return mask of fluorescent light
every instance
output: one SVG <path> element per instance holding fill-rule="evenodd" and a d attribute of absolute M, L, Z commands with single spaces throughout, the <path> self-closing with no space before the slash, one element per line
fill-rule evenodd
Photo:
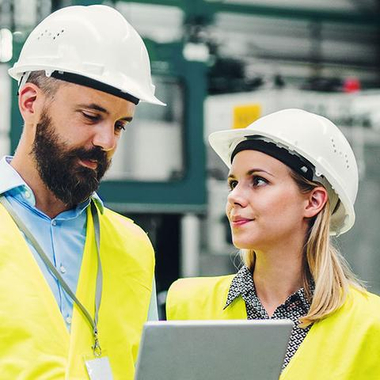
<path fill-rule="evenodd" d="M 0 29 L 0 62 L 7 62 L 11 60 L 12 59 L 13 51 L 13 39 L 12 32 L 8 29 L 2 28 L 4 29 Z"/>

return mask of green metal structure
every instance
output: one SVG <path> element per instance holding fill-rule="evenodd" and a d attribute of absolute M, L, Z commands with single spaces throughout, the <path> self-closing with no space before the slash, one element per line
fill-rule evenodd
<path fill-rule="evenodd" d="M 282 5 L 258 4 L 244 2 L 220 0 L 136 0 L 132 1 L 126 0 L 121 0 L 121 2 L 130 2 L 148 4 L 162 5 L 178 7 L 184 11 L 187 20 L 196 18 L 212 19 L 213 15 L 219 12 L 234 13 L 238 14 L 264 16 L 266 17 L 311 20 L 312 21 L 337 22 L 356 24 L 373 25 L 379 25 L 379 14 L 358 1 L 353 2 L 357 10 L 355 12 L 344 10 L 323 9 L 323 7 L 316 9 L 308 7 L 293 7 L 284 1 Z M 81 0 L 74 0 L 73 3 L 79 5 L 88 5 L 98 3 L 102 3 L 101 1 Z M 111 3 L 117 3 L 116 0 Z"/>
<path fill-rule="evenodd" d="M 168 76 L 174 78 L 183 85 L 184 93 L 184 128 L 183 146 L 185 167 L 184 174 L 180 179 L 168 182 L 148 182 L 121 180 L 117 181 L 103 181 L 99 193 L 110 203 L 117 205 L 118 209 L 154 212 L 203 212 L 206 208 L 206 173 L 205 150 L 203 136 L 203 103 L 207 93 L 207 68 L 205 63 L 188 61 L 183 56 L 184 41 L 168 44 L 159 44 L 152 41 L 147 41 L 147 46 L 155 68 L 154 62 L 165 62 L 166 72 L 153 72 L 154 75 Z M 140 3 L 173 6 L 182 9 L 184 13 L 184 22 L 188 24 L 200 23 L 205 24 L 211 23 L 215 13 L 223 12 L 279 18 L 302 19 L 308 19 L 312 21 L 325 21 L 343 23 L 355 23 L 363 25 L 379 25 L 379 19 L 378 14 L 370 11 L 352 12 L 315 10 L 307 9 L 296 9 L 285 6 L 264 6 L 260 5 L 231 3 L 215 0 L 136 0 L 135 3 Z M 17 91 L 16 84 L 12 81 L 12 93 L 13 97 L 11 119 L 11 151 L 15 151 L 22 129 L 22 120 L 19 114 L 17 102 Z M 102 1 L 86 0 L 74 0 L 73 5 L 86 5 L 103 3 Z M 14 56 L 16 60 L 24 41 L 14 40 Z"/>

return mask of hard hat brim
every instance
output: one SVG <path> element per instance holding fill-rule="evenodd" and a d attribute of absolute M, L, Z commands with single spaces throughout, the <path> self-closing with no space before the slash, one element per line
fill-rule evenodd
<path fill-rule="evenodd" d="M 76 80 L 66 80 L 62 74 L 60 77 L 52 76 L 58 79 L 100 90 L 101 91 L 129 100 L 127 95 L 131 95 L 133 99 L 134 98 L 141 102 L 163 106 L 167 105 L 161 101 L 153 95 L 149 94 L 140 94 L 129 92 L 131 93 L 124 92 L 118 89 L 111 84 L 102 82 L 102 78 L 95 76 L 90 75 L 86 76 L 78 72 L 70 71 L 65 70 L 62 68 L 53 67 L 48 65 L 29 65 L 20 66 L 16 64 L 12 68 L 8 69 L 8 72 L 11 77 L 19 81 L 25 72 L 40 71 L 57 72 L 61 72 L 70 75 L 79 77 L 85 79 L 80 81 Z M 90 80 L 104 86 L 101 88 L 98 86 L 91 85 Z M 113 89 L 113 91 L 107 90 L 107 86 Z M 136 104 L 139 102 L 131 101 Z"/>

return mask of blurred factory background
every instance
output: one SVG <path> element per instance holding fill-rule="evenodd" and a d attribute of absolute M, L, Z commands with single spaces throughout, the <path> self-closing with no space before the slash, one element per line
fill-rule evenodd
<path fill-rule="evenodd" d="M 244 127 L 258 117 L 283 108 L 301 108 L 327 116 L 339 126 L 352 144 L 360 167 L 360 187 L 356 205 L 357 219 L 355 228 L 335 241 L 357 273 L 372 291 L 380 294 L 380 102 L 380 2 L 373 0 L 335 0 L 330 2 L 314 0 L 147 0 L 132 1 L 0 0 L 0 155 L 13 153 L 22 129 L 22 124 L 17 105 L 16 87 L 6 71 L 17 59 L 22 45 L 32 28 L 42 19 L 56 9 L 70 5 L 108 4 L 121 11 L 145 39 L 150 55 L 158 97 L 167 103 L 167 107 L 155 107 L 142 104 L 138 107 L 135 120 L 124 135 L 110 171 L 99 192 L 108 206 L 132 218 L 147 231 L 155 247 L 157 259 L 156 277 L 160 305 L 164 303 L 166 289 L 179 276 L 214 275 L 232 273 L 239 264 L 236 248 L 232 246 L 224 212 L 227 187 L 225 179 L 227 170 L 206 144 L 209 132 L 234 127 Z"/>

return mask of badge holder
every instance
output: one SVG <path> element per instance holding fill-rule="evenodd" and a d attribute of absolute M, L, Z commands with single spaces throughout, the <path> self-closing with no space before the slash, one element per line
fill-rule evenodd
<path fill-rule="evenodd" d="M 108 356 L 106 354 L 106 350 L 99 355 L 95 357 L 95 359 L 93 355 L 85 356 L 84 359 L 86 369 L 90 380 L 113 380 L 113 377 L 111 367 Z"/>
<path fill-rule="evenodd" d="M 84 357 L 85 365 L 90 380 L 113 380 L 112 370 L 106 350 L 102 350 L 99 343 L 97 330 L 95 327 L 94 332 L 94 344 L 92 347 L 93 351 L 93 355 L 86 356 Z"/>

